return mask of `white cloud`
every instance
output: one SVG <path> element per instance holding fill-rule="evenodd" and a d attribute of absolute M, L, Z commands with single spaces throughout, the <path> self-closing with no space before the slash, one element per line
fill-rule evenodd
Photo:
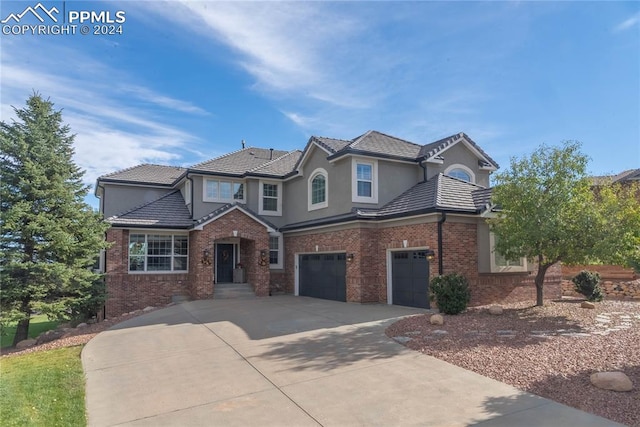
<path fill-rule="evenodd" d="M 189 150 L 189 146 L 199 138 L 172 125 L 166 118 L 177 113 L 200 116 L 208 115 L 206 111 L 189 102 L 173 98 L 136 83 L 132 77 L 109 67 L 90 56 L 64 46 L 28 40 L 22 42 L 11 41 L 4 44 L 2 52 L 2 96 L 0 111 L 5 122 L 16 118 L 12 106 L 22 108 L 27 97 L 35 90 L 55 103 L 54 108 L 63 110 L 63 120 L 75 135 L 75 162 L 86 171 L 84 179 L 87 184 L 94 184 L 97 176 L 140 163 L 174 163 L 183 161 L 181 153 Z"/>
<path fill-rule="evenodd" d="M 638 12 L 620 23 L 613 28 L 613 32 L 620 32 L 628 30 L 637 25 L 640 21 L 640 12 Z"/>
<path fill-rule="evenodd" d="M 354 64 L 349 64 L 339 46 L 360 41 L 356 38 L 366 30 L 367 25 L 353 16 L 335 13 L 321 3 L 307 2 L 290 3 L 286 2 L 196 2 L 182 1 L 169 3 L 151 2 L 141 3 L 137 5 L 179 26 L 185 31 L 224 45 L 235 53 L 234 63 L 255 78 L 255 88 L 264 92 L 287 97 L 300 97 L 349 108 L 366 108 L 379 97 L 365 88 L 367 82 L 348 75 Z"/>
<path fill-rule="evenodd" d="M 487 99 L 482 82 L 469 82 L 464 79 L 476 79 L 467 64 L 486 64 L 496 59 L 498 46 L 482 51 L 475 47 L 452 52 L 441 49 L 443 38 L 453 36 L 469 27 L 477 30 L 479 18 L 484 24 L 521 14 L 521 10 L 502 9 L 490 14 L 468 13 L 449 20 L 441 17 L 441 4 L 422 3 L 393 7 L 383 3 L 372 3 L 368 9 L 347 3 L 299 2 L 145 2 L 136 4 L 159 31 L 171 31 L 172 37 L 183 37 L 201 55 L 216 55 L 215 60 L 220 61 L 220 46 L 231 52 L 224 58 L 254 78 L 253 88 L 271 100 L 285 117 L 305 132 L 348 137 L 372 128 L 389 131 L 395 127 L 403 134 L 419 135 L 423 140 L 434 134 L 470 129 L 469 125 L 482 122 L 478 116 Z M 451 54 L 457 59 L 457 63 L 448 63 Z M 516 43 L 510 39 L 503 42 L 509 45 Z M 492 134 L 498 131 L 486 130 L 483 134 Z M 492 124 L 476 126 L 489 129 Z M 201 42 L 193 43 L 194 37 Z"/>

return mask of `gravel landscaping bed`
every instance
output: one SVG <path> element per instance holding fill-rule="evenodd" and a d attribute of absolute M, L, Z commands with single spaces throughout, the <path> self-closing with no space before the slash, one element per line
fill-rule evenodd
<path fill-rule="evenodd" d="M 640 427 L 640 302 L 626 301 L 604 301 L 596 304 L 596 309 L 580 308 L 581 300 L 565 299 L 546 303 L 545 307 L 533 307 L 529 304 L 503 305 L 503 315 L 490 315 L 487 307 L 474 307 L 459 315 L 453 316 L 444 315 L 444 325 L 430 325 L 430 315 L 413 316 L 396 322 L 385 331 L 387 335 L 410 348 L 540 396 L 631 426 Z M 635 388 L 629 392 L 616 392 L 597 388 L 590 383 L 590 374 L 601 371 L 623 371 L 631 380 Z"/>

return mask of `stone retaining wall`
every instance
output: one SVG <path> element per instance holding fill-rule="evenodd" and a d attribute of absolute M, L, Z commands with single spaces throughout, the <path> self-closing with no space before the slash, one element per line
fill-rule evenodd
<path fill-rule="evenodd" d="M 629 300 L 636 300 L 640 301 L 640 279 L 637 279 L 629 281 L 613 281 L 607 280 L 601 281 L 601 286 L 606 299 L 607 298 Z M 574 285 L 571 280 L 563 279 L 562 282 L 562 294 L 565 296 L 575 296 L 580 297 L 583 296 L 574 290 Z"/>
<path fill-rule="evenodd" d="M 585 270 L 598 272 L 601 278 L 601 286 L 606 298 L 630 300 L 640 300 L 640 277 L 633 269 L 615 265 L 582 265 L 570 266 L 562 265 L 562 294 L 565 296 L 572 296 L 581 297 L 583 296 L 574 290 L 574 285 L 570 280 L 581 271 Z"/>

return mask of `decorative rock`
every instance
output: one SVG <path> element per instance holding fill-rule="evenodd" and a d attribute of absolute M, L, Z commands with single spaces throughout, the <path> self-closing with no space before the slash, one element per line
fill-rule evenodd
<path fill-rule="evenodd" d="M 493 305 L 489 307 L 489 313 L 492 315 L 501 315 L 503 314 L 503 310 L 502 306 L 498 305 Z"/>
<path fill-rule="evenodd" d="M 27 339 L 21 341 L 16 344 L 16 349 L 22 349 L 34 346 L 35 344 L 36 346 L 36 340 L 34 339 Z"/>
<path fill-rule="evenodd" d="M 392 338 L 398 343 L 404 344 L 412 340 L 412 338 L 411 337 L 401 336 L 397 336 Z"/>
<path fill-rule="evenodd" d="M 595 309 L 595 304 L 591 302 L 587 301 L 583 301 L 581 304 L 582 309 L 583 308 L 590 309 Z"/>
<path fill-rule="evenodd" d="M 598 388 L 622 392 L 631 391 L 633 388 L 633 384 L 626 374 L 622 372 L 613 371 L 611 372 L 600 372 L 592 374 L 590 378 L 592 384 Z"/>
<path fill-rule="evenodd" d="M 444 323 L 444 319 L 442 315 L 439 314 L 435 314 L 430 317 L 430 323 L 433 325 L 443 325 Z"/>
<path fill-rule="evenodd" d="M 148 312 L 154 310 L 154 307 L 149 306 L 145 307 L 142 311 L 144 312 Z"/>
<path fill-rule="evenodd" d="M 86 323 L 81 323 L 77 325 L 76 328 L 79 329 L 87 327 L 89 325 Z"/>
<path fill-rule="evenodd" d="M 50 330 L 43 333 L 38 336 L 36 340 L 36 344 L 38 345 L 49 342 L 53 341 L 62 337 L 65 332 L 61 329 L 57 329 L 59 330 Z"/>

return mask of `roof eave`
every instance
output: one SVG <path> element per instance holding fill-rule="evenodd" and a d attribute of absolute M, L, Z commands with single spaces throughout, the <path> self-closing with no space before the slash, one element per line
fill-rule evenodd
<path fill-rule="evenodd" d="M 140 181 L 122 180 L 103 178 L 97 178 L 97 185 L 100 185 L 100 183 L 118 184 L 133 185 L 138 185 L 153 186 L 165 188 L 173 188 L 176 182 L 176 181 L 169 184 L 163 183 L 152 182 L 144 181 Z"/>
<path fill-rule="evenodd" d="M 112 228 L 125 228 L 129 229 L 131 228 L 152 229 L 156 229 L 177 230 L 188 230 L 192 228 L 192 225 L 167 225 L 145 224 L 123 223 L 112 223 L 107 220 L 111 225 Z"/>
<path fill-rule="evenodd" d="M 329 156 L 327 158 L 330 162 L 338 159 L 341 157 L 350 155 L 363 156 L 383 159 L 404 161 L 409 162 L 416 163 L 419 161 L 414 157 L 409 157 L 392 155 L 362 150 L 347 148 Z"/>

